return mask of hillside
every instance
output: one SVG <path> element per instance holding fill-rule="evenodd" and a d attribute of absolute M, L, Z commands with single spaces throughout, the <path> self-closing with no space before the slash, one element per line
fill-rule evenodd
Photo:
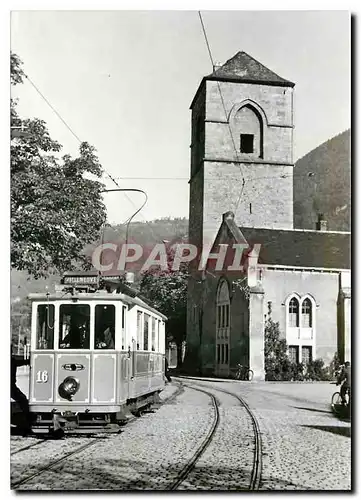
<path fill-rule="evenodd" d="M 129 231 L 129 242 L 136 243 L 146 248 L 150 248 L 157 243 L 162 243 L 162 239 L 170 242 L 181 241 L 188 235 L 188 219 L 184 218 L 163 218 L 147 222 L 135 222 L 130 224 Z M 50 292 L 54 290 L 54 285 L 59 283 L 60 276 L 52 276 L 48 279 L 43 279 L 35 280 L 29 277 L 26 271 L 11 270 L 11 297 L 12 301 L 17 298 L 23 299 L 30 293 L 34 293 L 43 291 L 47 285 Z M 104 233 L 104 242 L 121 243 L 125 243 L 126 225 L 107 227 Z M 91 255 L 92 251 L 99 242 L 95 242 L 84 250 L 87 255 Z"/>
<path fill-rule="evenodd" d="M 351 205 L 350 201 L 351 193 L 350 129 L 322 144 L 296 162 L 294 172 L 294 228 L 314 229 L 319 213 L 323 213 L 328 223 L 329 230 L 350 231 Z M 137 243 L 146 248 L 150 248 L 155 244 L 165 240 L 172 242 L 184 240 L 188 233 L 188 220 L 184 218 L 162 218 L 147 223 L 143 222 L 135 222 L 130 225 L 129 232 L 129 242 Z M 59 282 L 59 276 L 53 276 L 46 280 L 30 280 L 26 272 L 11 271 L 11 299 L 24 298 L 30 293 L 38 292 L 44 290 L 47 285 L 52 292 L 55 283 Z M 104 242 L 121 243 L 125 241 L 126 225 L 107 227 L 104 236 Z M 95 246 L 100 242 L 96 242 L 85 249 L 86 254 L 90 256 Z"/>
<path fill-rule="evenodd" d="M 294 170 L 294 228 L 314 229 L 318 218 L 318 214 L 322 213 L 327 221 L 329 230 L 351 231 L 351 184 L 350 131 L 349 129 L 325 142 L 296 162 Z"/>

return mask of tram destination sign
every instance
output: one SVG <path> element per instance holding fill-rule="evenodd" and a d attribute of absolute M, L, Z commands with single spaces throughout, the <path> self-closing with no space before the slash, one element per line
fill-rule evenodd
<path fill-rule="evenodd" d="M 98 276 L 64 276 L 63 279 L 63 284 L 70 285 L 94 285 L 98 284 Z"/>

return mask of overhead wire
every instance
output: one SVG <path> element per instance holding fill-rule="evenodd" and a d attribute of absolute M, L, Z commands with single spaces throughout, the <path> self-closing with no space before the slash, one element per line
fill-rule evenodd
<path fill-rule="evenodd" d="M 319 174 L 312 172 L 297 174 L 290 173 L 292 174 L 276 174 L 268 176 L 254 177 L 254 179 L 249 178 L 247 181 L 253 180 L 264 179 L 284 178 L 291 177 L 295 178 L 308 177 L 312 177 L 316 175 L 320 178 Z M 185 181 L 189 181 L 189 177 L 121 177 L 119 179 L 126 180 L 153 180 L 157 181 L 162 180 L 170 180 Z M 224 178 L 216 178 L 211 181 L 224 181 Z M 239 177 L 228 177 L 228 179 L 235 180 L 239 180 Z M 116 180 L 119 177 L 115 177 Z"/>
<path fill-rule="evenodd" d="M 242 186 L 238 198 L 236 202 L 234 211 L 236 212 L 240 203 L 245 186 L 246 182 L 252 181 L 256 181 L 260 179 L 274 178 L 276 177 L 281 178 L 285 178 L 293 176 L 294 178 L 298 175 L 290 174 L 280 174 L 272 176 L 258 177 L 246 179 L 244 173 L 242 166 L 239 164 L 238 166 L 240 169 L 242 177 Z M 241 161 L 238 152 L 228 118 L 227 111 L 225 105 L 221 88 L 219 83 L 217 80 L 217 84 L 224 112 L 232 142 L 235 153 L 238 161 Z M 205 27 L 202 16 L 200 11 L 198 11 L 199 18 L 201 23 L 202 29 L 206 44 L 209 55 L 213 68 L 215 68 L 214 60 L 212 54 Z M 303 174 L 300 176 L 307 176 L 311 176 L 308 174 Z"/>
<path fill-rule="evenodd" d="M 50 102 L 44 95 L 37 86 L 28 75 L 24 73 L 24 76 L 38 93 L 47 104 L 57 116 L 70 132 L 77 140 L 80 144 L 83 142 L 79 137 L 68 124 Z M 114 179 L 107 171 L 104 167 L 102 167 L 104 171 L 104 172 L 112 182 L 120 188 L 118 184 Z M 136 208 L 134 204 L 130 198 L 125 194 L 125 196 L 128 200 L 133 206 L 135 208 Z"/>
<path fill-rule="evenodd" d="M 40 90 L 38 87 L 27 74 L 23 73 L 24 77 L 26 78 L 36 91 L 61 121 L 80 144 L 83 142 L 64 119 L 61 115 L 50 102 Z M 130 217 L 131 221 L 140 211 L 144 207 L 144 203 L 139 211 L 137 207 L 136 207 L 133 201 L 124 192 L 124 195 L 128 201 L 129 201 L 137 211 Z M 120 187 L 118 183 L 112 175 L 102 166 L 104 172 L 107 176 L 117 187 L 123 191 L 126 191 Z M 144 218 L 142 214 L 141 215 L 145 222 L 149 227 L 153 238 L 156 242 L 158 241 L 151 226 L 148 221 Z"/>
<path fill-rule="evenodd" d="M 217 84 L 221 100 L 222 105 L 224 112 L 233 146 L 236 156 L 237 160 L 240 161 L 240 158 L 238 153 L 230 124 L 228 118 L 227 111 L 225 105 L 221 88 L 219 81 L 217 81 Z M 204 36 L 210 58 L 212 65 L 213 71 L 215 67 L 206 31 L 202 16 L 200 11 L 198 11 L 199 16 Z M 235 207 L 234 211 L 236 212 L 238 208 L 245 186 L 246 180 L 244 176 L 244 172 L 242 166 L 239 164 L 237 165 L 240 170 L 242 177 L 242 187 L 237 201 Z"/>
<path fill-rule="evenodd" d="M 55 109 L 49 101 L 42 93 L 39 89 L 30 78 L 27 74 L 24 73 L 24 76 L 34 88 L 43 99 L 62 122 L 74 137 L 81 143 L 83 142 L 80 139 L 77 135 L 68 124 L 62 117 L 59 112 Z"/>

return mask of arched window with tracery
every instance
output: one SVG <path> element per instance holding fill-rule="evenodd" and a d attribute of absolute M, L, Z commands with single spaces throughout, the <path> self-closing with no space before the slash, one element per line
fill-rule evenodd
<path fill-rule="evenodd" d="M 289 326 L 292 327 L 299 327 L 299 303 L 298 298 L 294 297 L 290 300 L 289 305 L 289 316 L 288 314 L 289 320 Z"/>
<path fill-rule="evenodd" d="M 229 287 L 226 280 L 222 279 L 219 284 L 217 292 L 216 313 L 216 373 L 221 374 L 227 374 L 229 369 L 230 329 L 230 304 Z"/>
<path fill-rule="evenodd" d="M 309 298 L 305 298 L 302 303 L 302 308 L 301 315 L 302 313 L 301 327 L 304 328 L 312 328 L 312 304 L 310 299 Z"/>
<path fill-rule="evenodd" d="M 288 346 L 288 350 L 289 358 L 294 362 L 303 362 L 305 366 L 316 356 L 316 325 L 317 321 L 316 310 L 317 306 L 314 297 L 309 294 L 301 296 L 296 293 L 292 293 L 285 301 L 287 314 L 286 325 L 286 338 Z"/>

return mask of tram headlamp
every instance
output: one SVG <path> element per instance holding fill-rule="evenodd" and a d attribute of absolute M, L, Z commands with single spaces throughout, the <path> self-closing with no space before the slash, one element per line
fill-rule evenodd
<path fill-rule="evenodd" d="M 60 385 L 58 389 L 59 394 L 61 397 L 70 401 L 72 400 L 72 396 L 78 391 L 80 387 L 80 383 L 78 379 L 75 378 L 70 376 L 70 377 L 65 378 L 63 382 Z"/>

